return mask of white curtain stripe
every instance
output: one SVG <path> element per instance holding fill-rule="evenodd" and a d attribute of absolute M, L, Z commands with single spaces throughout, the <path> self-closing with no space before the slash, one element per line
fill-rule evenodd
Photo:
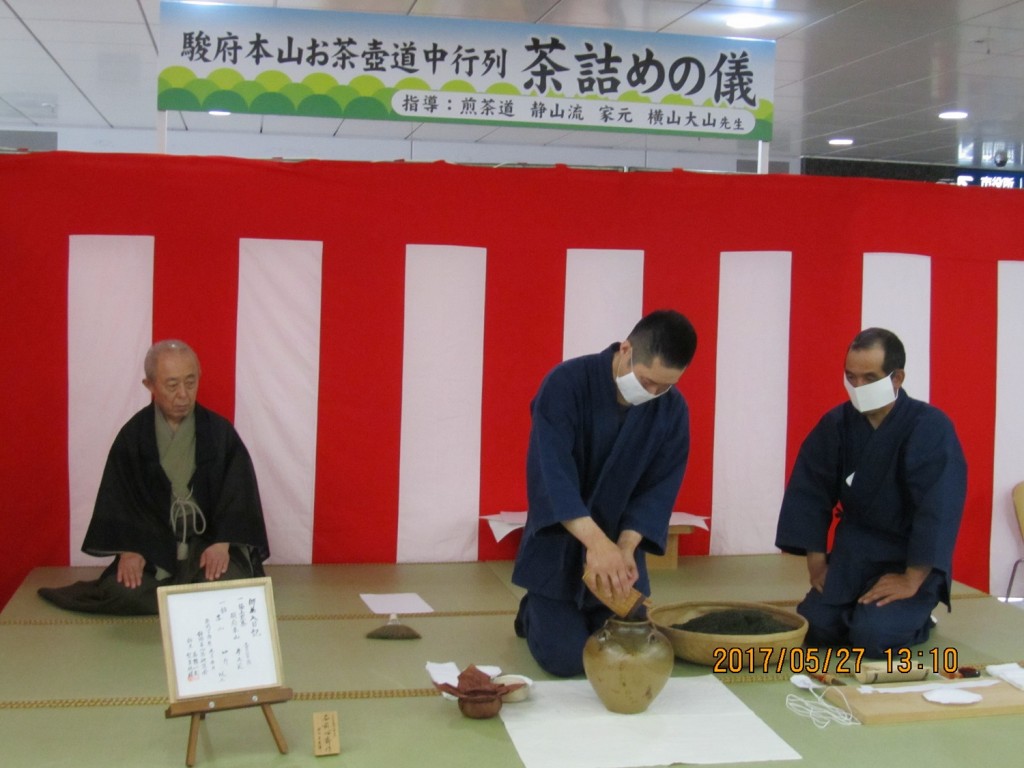
<path fill-rule="evenodd" d="M 236 396 L 234 422 L 254 461 L 271 549 L 270 563 L 311 563 L 312 549 L 317 436 L 322 262 L 322 242 L 310 241 L 242 239 L 239 243 L 239 272 L 236 350 Z"/>
<path fill-rule="evenodd" d="M 97 559 L 80 551 L 91 516 L 105 461 L 114 437 L 128 419 L 151 400 L 142 383 L 144 355 L 152 342 L 154 238 L 146 236 L 75 235 L 69 238 L 68 311 L 68 441 L 70 521 L 69 546 L 71 565 L 97 565 Z"/>
<path fill-rule="evenodd" d="M 632 327 L 641 319 L 643 312 L 643 286 L 644 252 L 637 250 L 568 249 L 567 253 L 563 342 L 563 359 L 599 352 L 613 342 L 625 340 Z"/>
<path fill-rule="evenodd" d="M 919 400 L 930 401 L 931 258 L 927 256 L 896 253 L 865 253 L 863 262 L 862 327 L 881 327 L 893 331 L 903 342 L 907 355 L 906 379 L 905 386 L 908 394 Z"/>
<path fill-rule="evenodd" d="M 1010 496 L 1013 486 L 1024 479 L 1024 466 L 1021 461 L 1024 451 L 1024 399 L 1021 395 L 1021 383 L 1024 379 L 1024 359 L 1021 342 L 1024 337 L 1024 261 L 1003 261 L 998 264 L 996 383 L 996 399 L 992 520 L 990 536 L 990 591 L 997 595 L 1005 594 L 1013 562 L 1024 554 L 1024 546 Z M 1024 575 L 1019 568 L 1014 593 L 1017 597 L 1024 594 Z"/>
<path fill-rule="evenodd" d="M 399 563 L 476 560 L 479 525 L 481 418 L 487 253 L 484 247 L 410 244 L 406 249 L 403 357 L 396 550 Z M 275 564 L 312 562 L 319 389 L 322 243 L 314 241 L 239 240 L 236 394 L 234 422 L 254 457 Z M 720 254 L 710 554 L 771 553 L 786 473 L 792 253 L 786 251 L 746 251 Z M 69 560 L 72 565 L 97 565 L 97 560 L 80 552 L 109 448 L 121 425 L 151 399 L 141 383 L 143 355 L 153 340 L 154 237 L 126 235 L 73 235 L 68 238 L 67 333 L 69 504 Z M 998 266 L 997 366 L 993 490 L 988 565 L 992 593 L 1003 594 L 1013 561 L 1024 553 L 1010 498 L 1012 486 L 1024 478 L 1018 458 L 1024 453 L 1024 403 L 1019 396 L 1024 360 L 1017 348 L 1024 335 L 1024 261 L 1003 261 Z M 562 357 L 594 353 L 624 336 L 643 314 L 645 258 L 643 250 L 570 249 L 566 250 Z M 910 253 L 865 252 L 860 326 L 886 326 L 901 336 L 907 348 L 907 390 L 914 398 L 930 398 L 931 257 Z M 1024 596 L 1024 575 L 1014 593 Z"/>
<path fill-rule="evenodd" d="M 784 488 L 787 427 L 791 268 L 790 252 L 727 252 L 721 254 L 717 356 L 714 453 L 713 458 L 711 554 L 741 554 L 774 552 L 775 531 Z"/>
<path fill-rule="evenodd" d="M 406 250 L 405 300 L 397 558 L 398 562 L 455 561 L 476 560 L 478 552 L 484 317 L 486 278 L 486 249 L 470 247 L 409 244 Z"/>

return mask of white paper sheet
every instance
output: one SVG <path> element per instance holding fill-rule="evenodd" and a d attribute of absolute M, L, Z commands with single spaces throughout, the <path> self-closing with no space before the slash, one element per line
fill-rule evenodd
<path fill-rule="evenodd" d="M 790 760 L 802 758 L 713 675 L 690 678 L 672 678 L 646 712 L 632 715 L 613 714 L 604 707 L 587 681 L 535 681 L 528 701 L 502 708 L 500 716 L 526 768 L 622 768 L 679 763 L 704 764 Z"/>
<path fill-rule="evenodd" d="M 704 530 L 708 530 L 707 522 L 708 518 L 684 512 L 673 512 L 670 517 L 669 526 L 680 525 L 687 525 Z"/>
<path fill-rule="evenodd" d="M 359 596 L 373 613 L 382 615 L 401 614 L 432 613 L 434 609 L 416 593 L 400 593 L 378 594 L 366 593 Z"/>
<path fill-rule="evenodd" d="M 497 514 L 482 516 L 488 523 L 496 541 L 500 541 L 514 531 L 523 528 L 526 523 L 527 512 L 523 511 L 519 512 L 504 511 Z M 708 531 L 707 518 L 683 512 L 673 512 L 670 517 L 669 525 L 688 525 Z"/>
<path fill-rule="evenodd" d="M 458 683 L 458 678 L 461 671 L 456 662 L 426 662 L 426 668 L 427 672 L 433 682 L 441 684 L 447 683 L 457 687 Z M 474 664 L 478 669 L 492 678 L 501 674 L 501 668 L 497 666 L 478 664 Z"/>
<path fill-rule="evenodd" d="M 499 514 L 483 516 L 483 519 L 487 520 L 496 541 L 500 541 L 514 531 L 523 528 L 526 522 L 527 512 L 499 512 Z"/>

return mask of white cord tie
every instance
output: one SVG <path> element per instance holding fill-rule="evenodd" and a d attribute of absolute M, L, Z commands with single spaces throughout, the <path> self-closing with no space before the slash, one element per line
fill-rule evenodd
<path fill-rule="evenodd" d="M 201 509 L 192 499 L 191 490 L 185 499 L 175 496 L 172 500 L 170 512 L 170 523 L 175 535 L 179 536 L 179 521 L 180 523 L 180 540 L 177 547 L 177 557 L 178 561 L 187 559 L 188 553 L 188 538 L 192 535 L 200 535 L 205 532 L 207 525 L 205 517 Z M 189 532 L 190 523 L 193 530 Z"/>

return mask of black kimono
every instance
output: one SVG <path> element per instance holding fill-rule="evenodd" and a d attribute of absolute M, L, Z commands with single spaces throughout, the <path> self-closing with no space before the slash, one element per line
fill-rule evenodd
<path fill-rule="evenodd" d="M 136 552 L 146 560 L 143 584 L 132 591 L 116 583 L 117 559 L 95 582 L 82 582 L 60 589 L 40 589 L 42 597 L 71 610 L 106 613 L 156 613 L 157 568 L 181 582 L 203 580 L 198 561 L 205 548 L 216 542 L 231 543 L 231 566 L 225 578 L 263 575 L 262 562 L 270 555 L 255 472 L 248 451 L 229 421 L 196 403 L 195 408 L 195 471 L 189 483 L 193 501 L 200 507 L 206 522 L 205 531 L 191 539 L 187 561 L 177 560 L 177 540 L 170 524 L 171 484 L 160 463 L 155 430 L 155 406 L 151 404 L 134 415 L 121 429 L 108 454 L 92 518 L 81 549 L 91 555 L 106 556 L 120 552 Z"/>

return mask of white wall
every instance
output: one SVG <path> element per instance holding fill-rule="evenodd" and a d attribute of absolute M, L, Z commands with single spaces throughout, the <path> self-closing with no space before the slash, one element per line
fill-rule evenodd
<path fill-rule="evenodd" d="M 271 158 L 376 161 L 446 162 L 485 165 L 518 164 L 665 169 L 677 168 L 700 171 L 736 172 L 736 160 L 757 160 L 757 142 L 704 142 L 708 149 L 698 148 L 694 151 L 671 151 L 643 148 L 643 138 L 637 140 L 638 148 L 587 147 L 556 144 L 514 144 L 351 137 L 172 130 L 167 131 L 165 145 L 161 141 L 161 133 L 154 129 L 82 129 L 59 130 L 58 149 L 64 151 L 92 152 L 159 153 L 182 155 L 227 155 L 252 159 Z M 790 173 L 799 173 L 799 158 L 785 157 L 781 151 L 769 147 L 771 162 L 788 161 Z M 695 148 L 701 142 L 694 138 Z"/>

